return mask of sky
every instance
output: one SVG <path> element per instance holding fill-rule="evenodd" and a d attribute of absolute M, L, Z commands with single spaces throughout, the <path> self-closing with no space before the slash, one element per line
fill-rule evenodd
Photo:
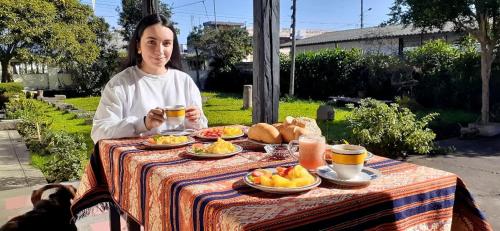
<path fill-rule="evenodd" d="M 219 21 L 244 23 L 248 27 L 253 27 L 253 0 L 159 0 L 172 6 L 173 13 L 172 20 L 177 23 L 177 26 L 180 31 L 179 40 L 181 44 L 186 44 L 187 36 L 191 31 L 193 26 L 201 25 L 203 22 L 216 20 Z M 360 28 L 361 0 L 296 0 L 297 4 L 296 18 L 297 22 L 297 30 L 306 29 L 315 29 L 333 31 Z M 394 0 L 363 0 L 364 27 L 369 27 L 376 26 L 389 18 L 387 15 L 390 11 L 389 9 Z M 116 10 L 121 8 L 121 0 L 95 0 L 95 14 L 104 18 L 113 27 L 119 27 L 117 23 L 118 19 L 118 14 Z M 291 24 L 291 8 L 292 0 L 280 0 L 280 28 L 289 28 Z M 80 0 L 82 3 L 92 5 L 92 0 Z"/>

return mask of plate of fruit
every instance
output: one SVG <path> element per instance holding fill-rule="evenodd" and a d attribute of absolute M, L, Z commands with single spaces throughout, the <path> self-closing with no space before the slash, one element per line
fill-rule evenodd
<path fill-rule="evenodd" d="M 244 133 L 241 127 L 237 126 L 224 126 L 226 127 L 221 127 L 209 128 L 198 131 L 195 135 L 196 137 L 204 139 L 211 139 L 215 140 L 219 138 L 228 139 L 232 139 L 241 137 L 245 134 Z"/>
<path fill-rule="evenodd" d="M 187 136 L 164 135 L 157 135 L 147 139 L 143 144 L 148 147 L 151 148 L 171 148 L 178 147 L 193 143 L 195 142 L 194 138 Z"/>
<path fill-rule="evenodd" d="M 234 155 L 239 153 L 244 149 L 240 146 L 224 140 L 222 138 L 218 138 L 217 142 L 209 143 L 197 143 L 192 145 L 186 149 L 186 153 L 191 156 L 197 157 L 210 158 L 215 158 L 226 157 Z"/>
<path fill-rule="evenodd" d="M 248 185 L 252 187 L 266 192 L 283 194 L 303 192 L 316 187 L 321 184 L 321 178 L 308 172 L 305 168 L 299 165 L 288 167 L 281 167 L 265 169 L 256 169 L 246 175 L 243 180 Z"/>

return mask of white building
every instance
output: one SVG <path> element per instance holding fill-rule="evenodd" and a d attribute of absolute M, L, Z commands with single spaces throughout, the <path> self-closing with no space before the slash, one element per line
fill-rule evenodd
<path fill-rule="evenodd" d="M 402 55 L 405 50 L 420 46 L 426 41 L 436 39 L 442 39 L 448 42 L 453 43 L 463 36 L 463 34 L 455 33 L 451 25 L 444 26 L 443 30 L 434 30 L 424 31 L 420 29 L 415 29 L 411 26 L 405 27 L 401 25 L 391 25 L 383 27 L 376 27 L 329 32 L 296 41 L 296 52 L 299 53 L 307 51 L 311 51 L 329 48 L 341 48 L 346 49 L 357 48 L 362 50 L 366 53 L 377 53 L 395 55 Z M 291 42 L 281 44 L 279 52 L 288 54 L 291 46 Z"/>

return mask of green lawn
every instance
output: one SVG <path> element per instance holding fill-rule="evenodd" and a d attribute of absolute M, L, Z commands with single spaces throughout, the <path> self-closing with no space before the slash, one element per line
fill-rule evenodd
<path fill-rule="evenodd" d="M 65 102 L 71 104 L 75 105 L 77 108 L 91 112 L 95 111 L 99 103 L 100 97 L 85 97 L 83 98 L 74 98 L 66 99 Z"/>
<path fill-rule="evenodd" d="M 201 94 L 208 99 L 202 107 L 209 121 L 209 126 L 214 126 L 235 124 L 252 125 L 251 109 L 242 110 L 243 101 L 241 96 L 236 94 L 205 92 Z M 448 132 L 457 128 L 459 123 L 464 125 L 477 119 L 478 114 L 456 110 L 439 110 L 426 110 L 417 112 L 417 116 L 422 116 L 431 112 L 437 112 L 441 114 L 431 124 L 431 128 L 438 132 L 438 138 L 445 138 L 456 135 L 453 133 L 447 134 Z M 349 136 L 348 131 L 346 117 L 350 114 L 350 110 L 346 108 L 335 108 L 335 120 L 331 122 L 318 123 L 329 142 L 345 139 Z M 304 116 L 312 118 L 316 118 L 316 110 L 322 102 L 317 101 L 298 100 L 291 102 L 280 102 L 279 109 L 279 121 L 283 121 L 286 116 Z M 63 129 L 72 132 L 80 132 L 88 137 L 91 129 L 90 125 L 83 125 L 83 120 L 74 119 L 72 115 L 61 113 L 54 109 L 48 113 L 55 117 L 52 127 L 56 129 Z M 99 102 L 99 97 L 88 97 L 84 98 L 78 98 L 66 99 L 65 102 L 70 103 L 78 108 L 90 111 L 95 111 Z"/>
<path fill-rule="evenodd" d="M 242 97 L 234 94 L 218 93 L 209 93 L 202 93 L 207 99 L 203 109 L 209 121 L 209 126 L 228 125 L 233 124 L 252 125 L 251 109 L 243 110 L 241 108 L 243 104 Z M 90 152 L 93 144 L 90 137 L 91 125 L 85 125 L 83 119 L 76 119 L 74 115 L 62 112 L 47 104 L 44 104 L 43 110 L 52 123 L 50 128 L 54 130 L 63 130 L 72 133 L 78 133 L 84 136 Z M 427 114 L 433 111 L 440 113 L 439 117 L 431 123 L 431 127 L 440 134 L 439 138 L 447 138 L 447 135 L 452 136 L 454 134 L 446 134 L 447 131 L 457 127 L 457 123 L 461 123 L 464 125 L 469 122 L 476 120 L 477 114 L 454 110 L 425 110 L 417 113 L 418 117 Z M 349 135 L 346 118 L 350 114 L 350 110 L 345 108 L 335 108 L 335 121 L 320 123 L 319 124 L 329 143 L 331 143 L 342 139 L 346 139 Z M 279 109 L 279 121 L 283 121 L 286 116 L 306 116 L 312 118 L 316 118 L 316 110 L 322 102 L 314 101 L 297 100 L 292 102 L 280 102 Z M 66 99 L 65 102 L 72 104 L 77 108 L 89 111 L 95 111 L 99 102 L 100 97 L 87 97 L 83 98 L 78 98 Z M 32 156 L 32 161 L 35 166 L 43 166 L 50 157 L 38 155 L 34 152 Z"/>
<path fill-rule="evenodd" d="M 203 106 L 203 110 L 207 117 L 209 122 L 209 126 L 215 126 L 235 124 L 252 125 L 252 109 L 245 110 L 241 109 L 243 105 L 242 97 L 234 94 L 205 92 L 202 95 L 209 98 Z M 279 109 L 279 121 L 283 121 L 286 116 L 304 116 L 312 118 L 316 118 L 316 110 L 322 102 L 314 101 L 297 100 L 293 102 L 280 102 Z M 350 111 L 342 107 L 341 109 L 336 109 L 335 120 L 334 122 L 319 124 L 328 140 L 339 140 L 347 137 L 347 132 L 345 120 Z M 65 102 L 72 104 L 77 108 L 89 111 L 95 111 L 99 102 L 99 97 L 88 97 L 84 98 L 78 98 L 66 99 Z M 87 125 L 89 132 L 91 127 Z M 66 126 L 61 124 L 60 126 Z"/>

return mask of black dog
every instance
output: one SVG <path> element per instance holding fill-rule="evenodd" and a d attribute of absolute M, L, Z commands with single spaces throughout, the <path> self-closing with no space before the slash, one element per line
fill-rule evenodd
<path fill-rule="evenodd" d="M 12 219 L 0 228 L 0 231 L 48 230 L 67 230 L 69 231 L 78 230 L 72 219 L 71 210 L 70 212 L 71 200 L 75 197 L 76 190 L 73 186 L 69 185 L 53 184 L 49 184 L 37 190 L 34 190 L 31 197 L 31 200 L 34 206 L 33 210 Z M 41 200 L 43 192 L 52 188 L 58 188 L 56 192 L 49 195 L 48 199 Z"/>

